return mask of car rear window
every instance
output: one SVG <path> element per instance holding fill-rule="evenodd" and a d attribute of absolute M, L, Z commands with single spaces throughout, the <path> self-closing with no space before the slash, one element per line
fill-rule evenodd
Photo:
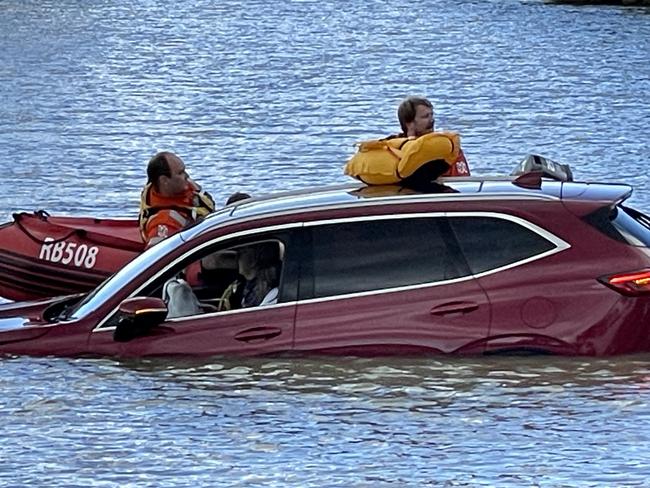
<path fill-rule="evenodd" d="M 627 243 L 636 246 L 650 247 L 650 217 L 632 208 L 620 205 L 614 208 L 614 210 L 610 216 L 613 225 L 621 234 Z"/>
<path fill-rule="evenodd" d="M 635 209 L 622 205 L 618 205 L 611 207 L 604 207 L 585 217 L 585 220 L 605 234 L 614 239 L 632 246 L 650 247 L 650 217 Z"/>

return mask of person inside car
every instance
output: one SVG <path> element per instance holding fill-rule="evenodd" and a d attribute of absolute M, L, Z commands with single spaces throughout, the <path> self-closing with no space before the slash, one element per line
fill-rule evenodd
<path fill-rule="evenodd" d="M 152 157 L 147 166 L 147 174 L 148 180 L 141 194 L 139 221 L 141 235 L 148 247 L 179 231 L 188 225 L 206 216 L 215 210 L 215 203 L 213 199 L 208 193 L 203 191 L 199 185 L 189 178 L 185 165 L 180 157 L 173 153 L 164 151 L 158 153 Z"/>
<path fill-rule="evenodd" d="M 230 285 L 222 295 L 220 309 L 225 310 L 237 308 L 246 308 L 276 303 L 278 294 L 279 274 L 281 262 L 278 242 L 264 242 L 246 246 L 238 250 L 238 271 L 241 276 Z"/>
<path fill-rule="evenodd" d="M 435 121 L 433 107 L 432 103 L 428 99 L 421 97 L 411 96 L 402 101 L 398 108 L 397 113 L 402 132 L 392 137 L 411 137 L 416 138 L 434 131 Z M 461 148 L 460 152 L 455 162 L 443 176 L 470 176 L 469 165 Z"/>

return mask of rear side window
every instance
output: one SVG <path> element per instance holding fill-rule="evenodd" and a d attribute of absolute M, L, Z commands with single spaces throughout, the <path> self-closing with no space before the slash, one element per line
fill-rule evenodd
<path fill-rule="evenodd" d="M 441 281 L 458 277 L 464 273 L 455 265 L 456 259 L 449 250 L 441 229 L 444 218 L 424 218 L 392 219 L 350 222 L 318 226 L 311 229 L 313 255 L 311 275 L 311 280 L 301 281 L 301 294 L 303 298 L 332 296 Z"/>
<path fill-rule="evenodd" d="M 556 247 L 553 243 L 532 230 L 512 221 L 494 217 L 475 217 L 454 217 L 449 219 L 472 273 L 476 274 L 511 264 L 546 252 Z"/>
<path fill-rule="evenodd" d="M 584 218 L 584 220 L 608 236 L 619 241 L 633 246 L 650 247 L 650 217 L 634 209 L 619 204 L 618 206 L 604 207 L 591 214 Z"/>

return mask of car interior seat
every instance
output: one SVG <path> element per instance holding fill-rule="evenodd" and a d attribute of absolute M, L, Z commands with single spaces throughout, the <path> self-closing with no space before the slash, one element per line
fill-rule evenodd
<path fill-rule="evenodd" d="M 255 281 L 253 292 L 253 301 L 245 305 L 248 307 L 257 306 L 263 303 L 267 304 L 274 303 L 277 298 L 277 291 L 280 276 L 282 247 L 278 241 L 266 241 L 241 247 L 238 252 L 239 270 L 244 274 L 252 274 Z M 219 310 L 228 310 L 242 307 L 244 289 L 247 283 L 245 278 L 240 277 L 229 285 L 219 299 Z M 272 299 L 267 297 L 272 289 L 275 293 Z M 249 273 L 248 268 L 252 268 Z"/>

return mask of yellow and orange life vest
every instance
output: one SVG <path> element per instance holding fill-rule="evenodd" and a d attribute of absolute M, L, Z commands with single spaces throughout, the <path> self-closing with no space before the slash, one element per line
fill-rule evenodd
<path fill-rule="evenodd" d="M 449 167 L 443 174 L 450 176 L 469 176 L 469 169 L 460 145 L 460 137 L 457 133 L 449 132 L 432 132 L 419 137 L 396 137 L 384 139 L 364 141 L 358 144 L 358 151 L 347 163 L 344 170 L 345 174 L 371 185 L 379 185 L 400 183 L 428 163 L 444 161 Z"/>

